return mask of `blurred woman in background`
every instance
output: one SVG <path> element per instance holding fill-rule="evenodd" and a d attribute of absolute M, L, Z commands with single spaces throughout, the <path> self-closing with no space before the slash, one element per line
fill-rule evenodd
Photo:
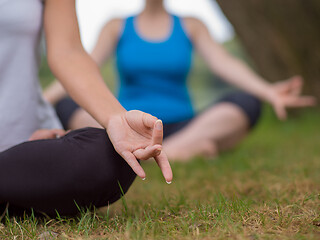
<path fill-rule="evenodd" d="M 280 119 L 286 119 L 286 107 L 299 107 L 310 106 L 314 104 L 314 98 L 300 96 L 302 85 L 302 78 L 297 76 L 276 84 L 271 84 L 256 74 L 242 62 L 232 56 L 212 38 L 203 23 L 193 18 L 183 18 L 172 15 L 166 11 L 162 0 L 146 0 L 145 8 L 139 15 L 123 19 L 115 19 L 106 24 L 102 30 L 98 41 L 91 55 L 100 66 L 115 53 L 120 83 L 118 98 L 121 104 L 128 110 L 138 109 L 156 116 L 164 122 L 164 149 L 169 158 L 173 160 L 187 160 L 197 155 L 213 157 L 221 151 L 232 148 L 247 135 L 251 128 L 257 123 L 261 110 L 260 100 L 270 103 Z M 192 52 L 195 48 L 204 59 L 213 73 L 218 75 L 227 82 L 246 92 L 236 91 L 225 96 L 202 112 L 197 115 L 194 111 L 186 83 L 189 71 L 192 65 Z M 100 126 L 85 111 L 80 108 L 69 98 L 61 100 L 63 93 L 63 88 L 57 84 L 53 84 L 45 93 L 46 98 L 52 103 L 56 105 L 57 112 L 63 124 L 66 129 L 75 129 L 86 126 Z"/>
<path fill-rule="evenodd" d="M 0 0 L 0 164 L 0 210 L 9 204 L 9 213 L 33 209 L 38 212 L 67 215 L 78 213 L 78 207 L 104 206 L 119 199 L 122 193 L 127 191 L 136 175 L 145 179 L 145 173 L 136 159 L 155 157 L 167 181 L 172 181 L 172 172 L 167 159 L 162 151 L 162 123 L 149 114 L 138 111 L 127 112 L 111 93 L 104 83 L 97 66 L 83 49 L 80 39 L 74 0 Z M 53 72 L 60 80 L 71 96 L 98 121 L 104 129 L 87 128 L 67 133 L 61 129 L 59 121 L 50 106 L 42 98 L 38 78 L 40 37 L 43 21 L 46 37 L 48 62 Z"/>

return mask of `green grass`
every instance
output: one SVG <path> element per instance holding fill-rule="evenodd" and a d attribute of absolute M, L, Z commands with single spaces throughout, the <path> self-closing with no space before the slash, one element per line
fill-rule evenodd
<path fill-rule="evenodd" d="M 83 211 L 79 217 L 72 218 L 40 219 L 30 216 L 23 219 L 5 218 L 0 226 L 0 239 L 36 239 L 44 232 L 49 232 L 60 239 L 251 239 L 320 239 L 320 170 L 319 125 L 320 113 L 310 110 L 304 111 L 284 123 L 275 119 L 270 109 L 267 109 L 260 124 L 240 146 L 216 159 L 207 160 L 203 159 L 195 159 L 188 163 L 173 163 L 174 181 L 170 186 L 166 184 L 159 170 L 153 162 L 145 163 L 144 167 L 148 176 L 146 181 L 136 180 L 124 198 L 113 205 L 93 212 Z"/>
<path fill-rule="evenodd" d="M 194 159 L 187 163 L 173 163 L 174 181 L 170 186 L 166 184 L 155 162 L 148 162 L 143 164 L 148 177 L 146 181 L 136 180 L 125 197 L 109 207 L 91 212 L 83 210 L 78 217 L 70 218 L 42 219 L 30 216 L 20 219 L 4 217 L 0 226 L 0 239 L 37 239 L 42 236 L 42 239 L 65 239 L 250 239 L 320 239 L 320 130 L 319 125 L 320 111 L 312 109 L 293 113 L 287 122 L 277 121 L 270 108 L 267 107 L 261 122 L 245 141 L 232 151 L 221 155 L 216 159 Z M 197 57 L 190 81 L 197 108 L 200 109 L 213 99 L 215 94 L 205 85 L 210 85 L 212 76 Z M 110 63 L 101 70 L 109 87 L 116 90 L 115 77 Z M 53 78 L 44 60 L 40 73 L 42 86 L 47 86 Z M 219 82 L 210 86 L 215 88 Z M 233 42 L 229 49 L 234 48 Z M 47 233 L 47 238 L 42 234 Z"/>

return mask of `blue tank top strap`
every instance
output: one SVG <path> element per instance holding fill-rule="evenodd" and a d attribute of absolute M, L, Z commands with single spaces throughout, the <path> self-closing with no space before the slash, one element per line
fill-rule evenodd
<path fill-rule="evenodd" d="M 127 38 L 128 37 L 130 38 L 134 33 L 135 35 L 134 24 L 134 20 L 135 16 L 131 16 L 127 18 L 124 21 L 121 36 L 120 34 L 119 42 L 123 39 Z"/>
<path fill-rule="evenodd" d="M 188 43 L 190 43 L 190 47 L 192 47 L 192 43 L 190 39 L 190 38 L 186 32 L 186 30 L 182 23 L 183 19 L 175 15 L 172 15 L 174 20 L 174 24 L 173 33 L 174 34 L 182 38 L 183 39 L 187 40 Z"/>

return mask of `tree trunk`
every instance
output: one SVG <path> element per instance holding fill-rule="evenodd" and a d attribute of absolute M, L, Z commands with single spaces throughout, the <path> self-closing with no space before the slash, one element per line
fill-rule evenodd
<path fill-rule="evenodd" d="M 284 79 L 297 74 L 302 75 L 305 79 L 305 91 L 320 97 L 320 0 L 221 0 L 217 0 L 222 10 L 233 25 L 237 34 L 248 53 L 251 57 L 255 64 L 259 73 L 268 80 L 272 81 Z"/>

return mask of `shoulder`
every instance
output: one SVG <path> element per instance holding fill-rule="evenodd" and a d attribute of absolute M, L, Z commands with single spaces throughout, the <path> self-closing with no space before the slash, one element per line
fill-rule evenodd
<path fill-rule="evenodd" d="M 113 26 L 113 27 L 117 26 L 122 25 L 125 20 L 126 19 L 120 18 L 115 18 L 113 19 L 112 19 L 106 23 L 106 25 Z"/>
<path fill-rule="evenodd" d="M 185 24 L 190 25 L 195 27 L 200 26 L 204 26 L 203 22 L 200 20 L 196 18 L 192 17 L 183 17 L 181 18 Z"/>
<path fill-rule="evenodd" d="M 105 24 L 102 30 L 102 31 L 118 35 L 120 32 L 125 21 L 125 19 L 117 18 L 113 19 L 112 19 Z"/>
<path fill-rule="evenodd" d="M 202 21 L 196 18 L 192 17 L 185 17 L 181 18 L 181 19 L 185 27 L 190 31 L 194 32 L 194 31 L 206 29 L 206 27 Z"/>
<path fill-rule="evenodd" d="M 200 20 L 196 18 L 192 17 L 182 17 L 184 18 L 180 18 L 183 26 L 187 33 L 191 38 L 192 40 L 196 40 L 197 39 L 201 36 L 206 35 L 206 34 L 208 31 L 208 30 L 204 23 Z"/>
<path fill-rule="evenodd" d="M 122 32 L 124 21 L 125 23 L 125 19 L 117 18 L 115 18 L 105 23 L 100 32 L 100 38 L 105 39 L 118 39 Z"/>
<path fill-rule="evenodd" d="M 197 37 L 200 34 L 208 30 L 204 23 L 200 20 L 196 18 L 192 17 L 182 17 L 184 18 L 180 18 L 183 26 L 187 32 L 189 36 L 190 36 L 193 38 Z"/>

